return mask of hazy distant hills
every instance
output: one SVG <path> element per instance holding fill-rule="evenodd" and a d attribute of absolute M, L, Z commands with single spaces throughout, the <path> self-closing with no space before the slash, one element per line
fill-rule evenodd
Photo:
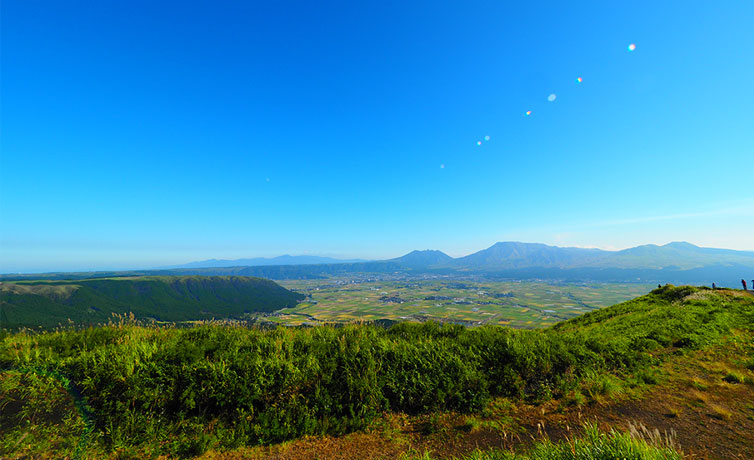
<path fill-rule="evenodd" d="M 594 266 L 625 268 L 667 268 L 690 269 L 716 265 L 730 266 L 739 265 L 754 267 L 754 252 L 711 248 L 702 248 L 686 242 L 674 242 L 662 246 L 652 245 L 645 245 L 614 252 L 607 252 L 603 258 L 590 262 Z"/>
<path fill-rule="evenodd" d="M 754 252 L 707 248 L 702 248 L 686 242 L 674 242 L 661 246 L 649 244 L 619 251 L 608 251 L 597 249 L 549 246 L 545 244 L 513 242 L 499 242 L 488 248 L 464 257 L 453 259 L 450 265 L 480 269 L 550 268 L 570 269 L 581 268 L 659 269 L 671 269 L 686 270 L 711 266 L 743 266 L 754 267 Z"/>
<path fill-rule="evenodd" d="M 264 266 L 297 265 L 331 264 L 346 263 L 351 263 L 366 262 L 362 259 L 339 259 L 326 257 L 303 255 L 297 256 L 284 255 L 270 258 L 259 257 L 257 258 L 246 258 L 230 260 L 220 259 L 212 259 L 187 263 L 187 264 L 163 267 L 165 269 L 196 268 L 238 267 L 241 266 Z"/>
<path fill-rule="evenodd" d="M 686 270 L 714 266 L 743 266 L 754 267 L 754 252 L 699 247 L 685 242 L 675 242 L 660 246 L 649 244 L 618 251 L 610 251 L 597 249 L 553 246 L 537 243 L 509 242 L 499 242 L 487 248 L 466 256 L 454 258 L 438 250 L 416 250 L 397 258 L 381 261 L 345 260 L 314 256 L 293 256 L 287 255 L 271 258 L 260 258 L 225 260 L 212 259 L 163 268 L 171 269 L 227 268 L 234 267 L 262 267 L 341 264 L 344 271 L 372 271 L 382 266 L 391 268 L 402 267 L 412 269 L 458 269 L 483 271 L 540 268 L 567 269 L 599 268 L 626 269 L 667 269 Z"/>

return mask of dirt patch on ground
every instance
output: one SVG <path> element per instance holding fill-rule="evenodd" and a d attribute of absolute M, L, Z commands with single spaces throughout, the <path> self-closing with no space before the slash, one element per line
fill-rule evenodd
<path fill-rule="evenodd" d="M 531 418 L 529 422 L 524 424 L 528 432 L 542 431 L 554 441 L 573 434 L 584 421 L 597 423 L 603 429 L 629 430 L 629 424 L 642 425 L 652 430 L 656 429 L 663 435 L 670 435 L 688 458 L 716 460 L 729 459 L 754 460 L 754 385 L 742 383 L 730 383 L 724 380 L 725 372 L 687 365 L 677 370 L 687 372 L 687 377 L 657 386 L 638 399 L 605 404 L 593 404 L 575 412 L 547 413 Z"/>
<path fill-rule="evenodd" d="M 398 457 L 406 448 L 380 435 L 365 433 L 354 433 L 340 438 L 328 437 L 306 438 L 289 443 L 262 448 L 244 449 L 223 453 L 209 453 L 201 458 L 212 459 L 235 460 L 261 459 L 278 460 L 309 459 L 342 459 L 346 460 L 373 459 L 393 459 Z"/>

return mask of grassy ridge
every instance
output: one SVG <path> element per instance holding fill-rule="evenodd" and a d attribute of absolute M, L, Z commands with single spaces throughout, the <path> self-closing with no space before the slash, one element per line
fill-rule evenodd
<path fill-rule="evenodd" d="M 146 277 L 111 279 L 97 279 L 69 281 L 3 283 L 0 287 L 0 320 L 3 328 L 36 327 L 51 328 L 70 320 L 77 324 L 95 324 L 107 322 L 113 313 L 124 314 L 131 312 L 138 318 L 152 318 L 163 321 L 180 321 L 219 318 L 237 317 L 246 312 L 266 312 L 293 306 L 304 296 L 291 292 L 271 281 L 257 278 L 241 277 L 214 277 L 184 276 L 180 277 Z"/>
<path fill-rule="evenodd" d="M 440 410 L 479 411 L 496 395 L 535 402 L 570 396 L 584 388 L 617 380 L 629 385 L 652 382 L 652 370 L 665 353 L 705 347 L 733 329 L 754 328 L 754 298 L 731 291 L 711 291 L 703 288 L 665 287 L 635 300 L 585 315 L 547 330 L 530 331 L 491 327 L 471 329 L 450 325 L 401 323 L 388 329 L 360 325 L 262 331 L 226 326 L 204 326 L 191 329 L 153 328 L 122 324 L 76 331 L 36 334 L 19 333 L 5 337 L 0 344 L 0 365 L 10 374 L 44 383 L 40 373 L 63 375 L 77 391 L 92 417 L 92 444 L 105 451 L 133 450 L 141 455 L 168 453 L 190 456 L 206 449 L 275 442 L 308 434 L 341 433 L 364 427 L 383 411 L 424 412 Z M 32 408 L 22 386 L 5 377 L 4 402 L 18 408 L 1 449 L 22 435 L 22 426 Z"/>

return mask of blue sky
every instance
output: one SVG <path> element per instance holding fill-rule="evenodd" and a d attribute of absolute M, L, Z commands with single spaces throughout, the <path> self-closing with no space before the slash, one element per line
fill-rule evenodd
<path fill-rule="evenodd" d="M 489 1 L 269 2 L 37 1 L 7 0 L 2 3 L 2 155 L 0 159 L 0 272 L 148 267 L 201 259 L 306 254 L 372 258 L 394 257 L 414 249 L 437 248 L 457 257 L 506 239 L 611 249 L 681 240 L 704 245 L 754 251 L 754 2 L 511 2 Z"/>

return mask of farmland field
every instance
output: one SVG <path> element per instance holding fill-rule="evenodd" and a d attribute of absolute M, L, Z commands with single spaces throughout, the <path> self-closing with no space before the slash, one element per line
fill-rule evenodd
<path fill-rule="evenodd" d="M 252 315 L 258 321 L 289 325 L 310 325 L 326 323 L 346 323 L 358 321 L 392 320 L 397 321 L 422 321 L 433 320 L 469 325 L 496 324 L 519 328 L 532 328 L 545 327 L 592 310 L 616 304 L 647 293 L 655 286 L 644 284 L 609 284 L 595 283 L 563 284 L 540 282 L 497 281 L 445 279 L 381 279 L 365 277 L 280 281 L 284 287 L 306 295 L 307 299 L 295 307 L 268 314 Z"/>

